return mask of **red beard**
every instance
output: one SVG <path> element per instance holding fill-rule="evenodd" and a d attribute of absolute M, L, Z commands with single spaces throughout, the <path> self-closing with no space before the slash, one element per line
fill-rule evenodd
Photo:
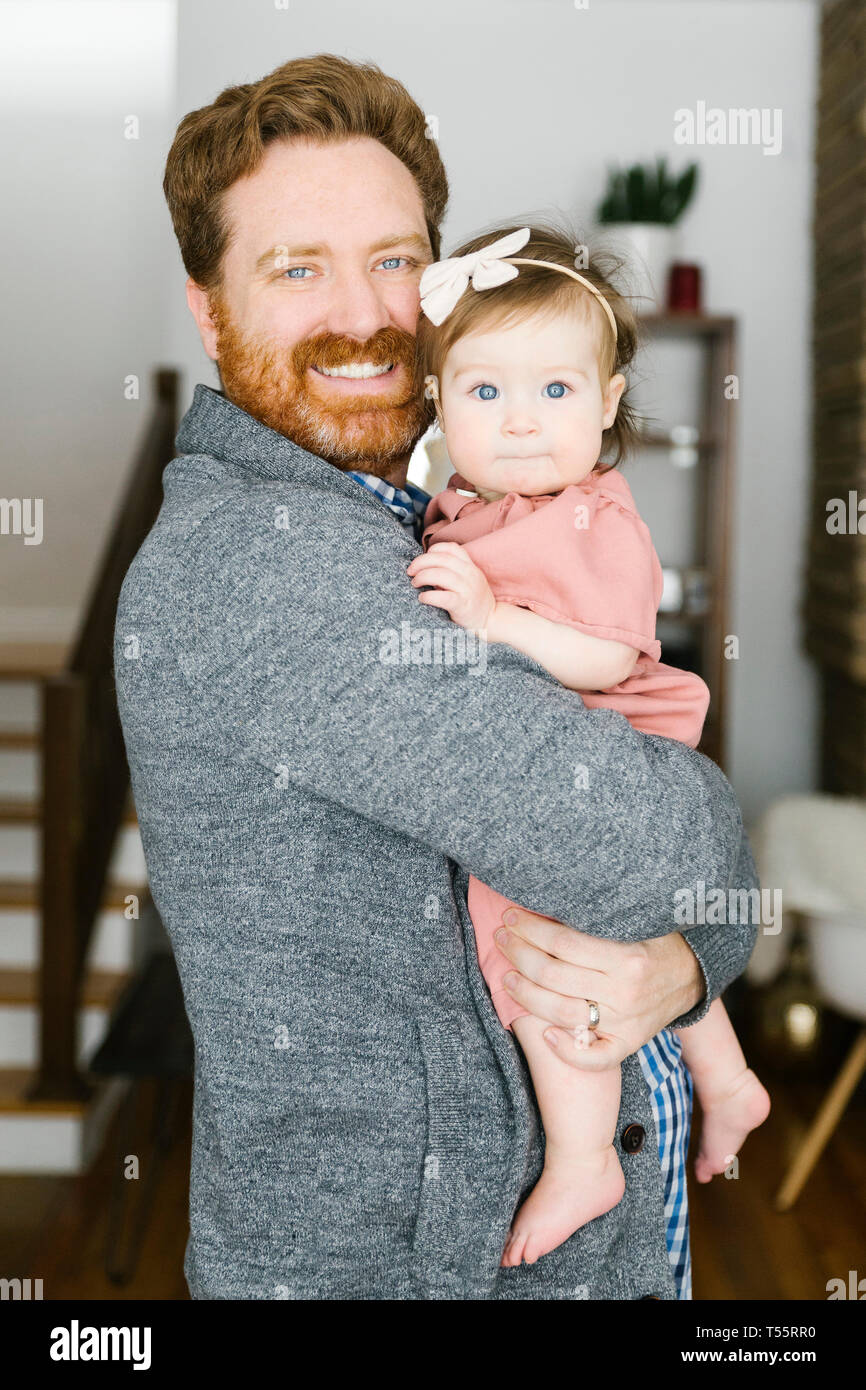
<path fill-rule="evenodd" d="M 345 471 L 359 468 L 384 478 L 409 455 L 433 418 L 430 405 L 418 390 L 415 378 L 415 336 L 393 325 L 382 329 L 364 343 L 336 334 L 305 339 L 289 349 L 245 336 L 237 329 L 218 298 L 211 297 L 211 313 L 217 329 L 218 368 L 224 394 L 238 407 L 304 449 Z M 312 365 L 331 367 L 362 360 L 378 365 L 401 364 L 392 390 L 365 394 L 362 387 L 340 398 L 324 384 L 319 392 Z"/>

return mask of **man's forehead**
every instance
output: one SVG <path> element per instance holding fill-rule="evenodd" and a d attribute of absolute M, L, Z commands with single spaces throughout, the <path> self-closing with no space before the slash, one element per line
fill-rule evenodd
<path fill-rule="evenodd" d="M 256 172 L 234 183 L 225 193 L 224 210 L 232 224 L 237 263 L 250 273 L 272 264 L 276 256 L 355 255 L 408 243 L 407 249 L 432 258 L 420 192 L 409 169 L 379 142 L 365 136 L 353 139 L 323 143 L 302 139 L 271 142 Z"/>

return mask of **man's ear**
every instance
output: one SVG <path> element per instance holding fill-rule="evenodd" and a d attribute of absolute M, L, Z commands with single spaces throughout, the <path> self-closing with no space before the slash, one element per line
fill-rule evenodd
<path fill-rule="evenodd" d="M 205 352 L 213 361 L 217 361 L 217 330 L 211 312 L 208 293 L 190 277 L 186 283 L 186 294 L 188 305 L 197 325 Z"/>
<path fill-rule="evenodd" d="M 616 417 L 619 402 L 626 385 L 626 377 L 620 373 L 611 377 L 603 398 L 604 402 L 603 429 L 609 428 L 613 423 Z"/>

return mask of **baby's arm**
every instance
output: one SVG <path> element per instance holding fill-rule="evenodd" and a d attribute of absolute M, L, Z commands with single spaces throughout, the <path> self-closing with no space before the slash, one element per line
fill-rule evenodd
<path fill-rule="evenodd" d="M 524 608 L 496 601 L 488 623 L 486 637 L 488 641 L 510 645 L 536 661 L 561 683 L 572 690 L 605 690 L 620 683 L 631 674 L 639 654 L 638 649 L 617 641 L 590 636 L 566 624 L 552 621 Z"/>
<path fill-rule="evenodd" d="M 478 632 L 488 641 L 510 645 L 540 664 L 563 685 L 575 691 L 605 690 L 623 681 L 631 674 L 639 654 L 638 649 L 616 641 L 590 636 L 566 624 L 553 621 L 518 606 L 496 600 L 483 572 L 459 544 L 444 541 L 413 560 L 407 571 L 416 587 L 434 586 L 435 591 L 419 593 L 419 601 L 446 609 L 455 623 Z"/>

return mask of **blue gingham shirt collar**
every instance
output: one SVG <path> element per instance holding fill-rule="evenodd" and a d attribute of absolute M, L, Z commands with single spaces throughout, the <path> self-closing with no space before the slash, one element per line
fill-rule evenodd
<path fill-rule="evenodd" d="M 404 488 L 396 487 L 381 478 L 367 472 L 353 471 L 347 474 L 375 495 L 395 514 L 402 524 L 420 543 L 423 526 L 423 519 L 430 497 L 423 490 L 408 482 Z"/>

